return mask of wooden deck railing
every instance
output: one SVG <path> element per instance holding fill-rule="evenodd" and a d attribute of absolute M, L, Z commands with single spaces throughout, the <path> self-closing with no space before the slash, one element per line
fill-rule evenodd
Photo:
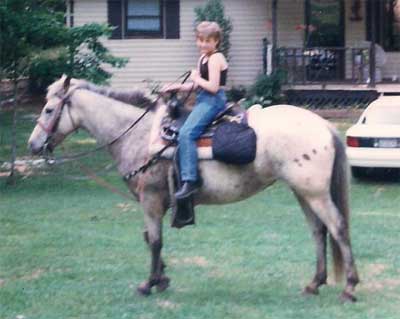
<path fill-rule="evenodd" d="M 282 47 L 277 49 L 276 56 L 276 67 L 286 72 L 287 76 L 287 84 L 330 83 L 367 83 L 369 79 L 369 64 L 370 48 L 329 47 L 313 47 L 309 48 L 289 47 Z"/>

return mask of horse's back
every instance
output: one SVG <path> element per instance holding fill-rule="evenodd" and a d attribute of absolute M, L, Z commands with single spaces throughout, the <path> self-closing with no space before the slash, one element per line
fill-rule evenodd
<path fill-rule="evenodd" d="M 292 187 L 304 187 L 304 190 L 317 191 L 323 189 L 329 184 L 335 153 L 333 137 L 332 133 L 334 129 L 330 123 L 310 111 L 290 105 L 277 105 L 262 109 L 254 108 L 249 110 L 249 123 L 254 129 L 257 135 L 257 153 L 255 165 L 258 172 L 266 175 L 275 174 L 276 178 L 286 180 Z"/>
<path fill-rule="evenodd" d="M 255 162 L 243 166 L 229 165 L 216 161 L 200 161 L 200 168 L 204 183 L 202 190 L 196 197 L 196 204 L 225 203 L 244 199 L 269 186 L 277 180 L 284 180 L 298 193 L 319 194 L 329 192 L 330 179 L 335 155 L 334 142 L 332 131 L 333 127 L 326 121 L 312 112 L 289 105 L 277 105 L 265 109 L 251 108 L 248 114 L 249 125 L 255 130 L 257 137 L 257 150 Z"/>

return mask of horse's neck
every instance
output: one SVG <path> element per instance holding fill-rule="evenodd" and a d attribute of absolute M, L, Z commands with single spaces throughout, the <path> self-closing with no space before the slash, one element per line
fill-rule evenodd
<path fill-rule="evenodd" d="M 106 144 L 111 142 L 120 137 L 116 142 L 110 145 L 109 149 L 115 161 L 117 161 L 120 171 L 124 172 L 131 169 L 130 165 L 142 160 L 142 158 L 146 156 L 148 148 L 147 142 L 150 132 L 153 114 L 149 113 L 133 128 L 128 131 L 127 130 L 141 115 L 146 110 L 132 106 L 126 105 L 120 102 L 89 92 L 85 93 L 83 92 L 76 96 L 79 110 L 79 118 L 82 128 L 88 131 L 90 135 L 94 137 L 99 144 Z"/>

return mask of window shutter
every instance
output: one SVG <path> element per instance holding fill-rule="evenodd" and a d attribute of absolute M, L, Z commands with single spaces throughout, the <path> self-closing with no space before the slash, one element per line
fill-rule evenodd
<path fill-rule="evenodd" d="M 180 1 L 178 0 L 165 0 L 166 25 L 165 38 L 170 39 L 179 39 L 180 35 Z"/>
<path fill-rule="evenodd" d="M 121 39 L 122 37 L 122 1 L 120 0 L 108 0 L 108 24 L 114 27 L 115 27 L 110 38 L 113 39 Z"/>

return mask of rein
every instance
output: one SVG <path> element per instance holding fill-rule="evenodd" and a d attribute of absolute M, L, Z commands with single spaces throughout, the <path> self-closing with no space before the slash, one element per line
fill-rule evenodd
<path fill-rule="evenodd" d="M 63 156 L 57 158 L 48 156 L 49 152 L 44 155 L 47 163 L 52 165 L 66 162 L 78 159 L 89 155 L 110 146 L 116 142 L 121 138 L 127 134 L 130 130 L 140 122 L 145 115 L 151 111 L 151 110 L 161 97 L 160 92 L 157 97 L 156 97 L 139 117 L 139 118 L 132 123 L 127 129 L 118 136 L 109 142 L 99 146 L 91 150 L 70 155 Z M 62 111 L 64 107 L 68 102 L 69 98 L 76 89 L 79 89 L 79 86 L 70 93 L 67 93 L 62 99 L 56 108 L 56 113 L 55 120 L 51 122 L 47 128 L 38 120 L 38 125 L 49 135 L 45 144 L 45 151 L 48 151 L 48 143 L 56 130 L 61 117 Z M 177 78 L 172 84 L 183 78 L 182 84 L 186 82 L 190 75 L 192 71 L 187 71 Z M 168 147 L 164 147 L 162 151 L 163 151 Z M 188 95 L 185 100 L 186 101 L 189 95 L 192 91 Z M 70 115 L 72 123 L 73 121 L 71 115 Z"/>
<path fill-rule="evenodd" d="M 52 165 L 75 160 L 89 155 L 112 145 L 125 135 L 139 123 L 143 118 L 154 106 L 161 97 L 160 92 L 157 97 L 135 121 L 117 137 L 105 144 L 88 151 L 57 158 L 50 158 L 45 154 L 45 159 L 47 163 Z M 38 120 L 38 125 L 49 135 L 45 144 L 45 151 L 48 151 L 48 143 L 57 129 L 64 106 L 69 103 L 69 98 L 71 95 L 79 87 L 64 96 L 56 107 L 54 120 L 47 127 Z M 162 153 L 174 143 L 171 141 L 141 166 L 133 171 L 123 176 L 123 180 L 127 182 L 138 174 L 146 171 L 151 166 L 160 160 Z M 98 176 L 87 167 L 80 163 L 81 170 L 90 178 L 100 185 L 108 189 L 112 192 L 120 195 L 126 198 L 130 198 L 130 196 L 119 191 Z M 182 85 L 189 77 L 192 72 L 188 71 L 178 77 L 173 83 L 182 78 Z M 187 100 L 193 89 L 193 86 L 188 95 L 186 96 L 185 101 Z M 68 112 L 72 122 L 74 124 L 71 114 Z"/>
<path fill-rule="evenodd" d="M 129 127 L 118 136 L 109 142 L 99 146 L 91 150 L 70 155 L 55 158 L 51 157 L 45 155 L 46 161 L 50 164 L 56 164 L 66 162 L 73 160 L 76 160 L 80 158 L 85 157 L 91 154 L 99 151 L 113 144 L 128 133 L 133 127 L 137 125 L 138 122 L 149 112 L 150 112 L 161 96 L 159 95 L 146 109 L 139 117 L 139 118 L 132 123 Z M 53 122 L 55 122 L 58 124 L 61 116 L 61 111 L 58 116 L 58 120 Z M 39 125 L 44 129 L 42 124 L 38 122 Z M 49 150 L 46 145 L 45 150 Z M 51 134 L 48 139 L 50 141 Z M 54 130 L 51 132 L 53 133 L 56 131 Z M 56 125 L 53 126 L 56 127 Z M 46 144 L 47 145 L 47 141 Z"/>

